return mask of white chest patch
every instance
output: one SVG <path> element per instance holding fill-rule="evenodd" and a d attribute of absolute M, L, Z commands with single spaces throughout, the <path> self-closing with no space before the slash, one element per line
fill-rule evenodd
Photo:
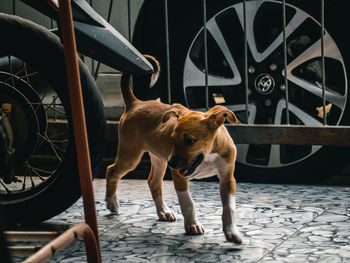
<path fill-rule="evenodd" d="M 187 177 L 190 179 L 194 179 L 194 178 L 198 179 L 210 177 L 216 175 L 220 177 L 221 175 L 225 174 L 227 170 L 229 165 L 224 158 L 222 158 L 219 154 L 215 153 L 212 153 L 208 155 L 196 169 L 193 173 L 193 174 Z"/>

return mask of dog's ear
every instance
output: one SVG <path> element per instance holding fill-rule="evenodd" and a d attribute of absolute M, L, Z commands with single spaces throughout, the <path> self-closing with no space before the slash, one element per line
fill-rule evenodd
<path fill-rule="evenodd" d="M 171 118 L 178 118 L 178 115 L 175 110 L 170 110 L 166 112 L 165 112 L 163 116 L 162 121 L 163 123 L 168 121 Z"/>
<path fill-rule="evenodd" d="M 164 113 L 162 121 L 163 123 L 167 121 L 171 118 L 174 117 L 178 118 L 180 116 L 184 114 L 188 111 L 189 111 L 188 108 L 187 108 L 180 104 L 174 103 L 176 104 L 172 104 L 172 109 Z"/>
<path fill-rule="evenodd" d="M 205 113 L 206 119 L 209 125 L 212 129 L 216 129 L 220 126 L 226 121 L 230 123 L 240 123 L 235 114 L 231 111 L 225 107 L 220 105 L 217 105 Z"/>

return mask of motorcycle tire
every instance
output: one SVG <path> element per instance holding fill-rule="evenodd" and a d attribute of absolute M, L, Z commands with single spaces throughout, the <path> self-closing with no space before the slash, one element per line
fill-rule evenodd
<path fill-rule="evenodd" d="M 36 187 L 13 193 L 4 191 L 0 193 L 0 206 L 8 223 L 13 224 L 31 224 L 38 223 L 51 218 L 64 211 L 80 198 L 81 194 L 76 152 L 73 133 L 71 104 L 69 96 L 63 47 L 58 37 L 45 28 L 30 21 L 16 16 L 0 13 L 0 29 L 2 36 L 0 43 L 0 56 L 13 56 L 34 68 L 51 86 L 56 93 L 64 108 L 68 124 L 68 132 L 66 148 L 61 161 L 50 177 Z M 106 122 L 103 103 L 95 82 L 86 66 L 79 59 L 79 65 L 85 112 L 92 171 L 94 177 L 98 172 L 104 152 Z M 25 95 L 27 91 L 23 90 L 19 94 Z M 36 120 L 40 125 L 45 126 L 40 120 Z M 27 97 L 28 101 L 32 99 Z"/>

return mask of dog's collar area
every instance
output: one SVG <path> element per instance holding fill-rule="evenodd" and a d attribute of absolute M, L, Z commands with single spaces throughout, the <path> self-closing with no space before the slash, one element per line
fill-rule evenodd
<path fill-rule="evenodd" d="M 199 154 L 189 168 L 182 168 L 178 170 L 178 174 L 183 177 L 185 177 L 190 176 L 201 163 L 204 159 L 204 155 L 203 154 Z"/>

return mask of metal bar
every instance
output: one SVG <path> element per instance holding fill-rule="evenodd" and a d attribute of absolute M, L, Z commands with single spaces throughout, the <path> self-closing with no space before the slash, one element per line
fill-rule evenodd
<path fill-rule="evenodd" d="M 345 126 L 312 126 L 290 125 L 289 126 L 283 125 L 245 125 L 247 124 L 232 125 L 228 124 L 226 126 L 233 138 L 236 144 L 277 144 L 300 145 L 317 145 L 340 146 L 350 146 L 350 128 Z M 107 141 L 114 146 L 118 139 L 117 136 L 118 126 L 119 122 L 115 121 L 108 121 L 107 125 L 106 133 Z"/>
<path fill-rule="evenodd" d="M 91 72 L 94 72 L 95 70 L 95 60 L 93 59 L 91 59 Z M 90 5 L 93 9 L 93 0 L 88 1 L 90 2 Z"/>
<path fill-rule="evenodd" d="M 172 100 L 171 95 L 171 85 L 170 66 L 170 57 L 169 38 L 169 28 L 168 9 L 168 1 L 166 0 L 164 0 L 165 16 L 165 28 L 166 46 L 166 56 L 167 74 L 167 86 L 168 98 L 168 102 L 170 105 Z"/>
<path fill-rule="evenodd" d="M 207 31 L 206 22 L 207 18 L 206 9 L 206 0 L 203 0 L 203 29 L 204 47 L 204 55 L 205 73 L 205 98 L 206 108 L 208 111 L 209 107 L 209 97 L 208 78 L 208 62 L 207 43 Z"/>
<path fill-rule="evenodd" d="M 109 8 L 108 10 L 107 21 L 108 23 L 110 22 L 112 7 L 113 9 L 113 4 L 114 0 L 110 0 Z M 95 71 L 94 75 L 94 79 L 97 80 L 98 76 L 98 74 L 101 63 L 102 62 L 98 61 Z"/>
<path fill-rule="evenodd" d="M 112 11 L 113 5 L 114 0 L 110 0 L 109 9 L 108 10 L 107 21 L 109 24 L 110 20 Z"/>
<path fill-rule="evenodd" d="M 128 0 L 127 3 L 128 23 L 128 39 L 130 43 L 131 41 L 131 37 L 132 39 L 131 32 L 131 9 L 130 0 Z"/>
<path fill-rule="evenodd" d="M 6 231 L 5 234 L 6 238 L 8 242 L 28 241 L 49 241 L 57 237 L 59 233 L 55 232 L 45 232 L 27 231 Z"/>
<path fill-rule="evenodd" d="M 246 123 L 249 124 L 249 117 L 248 106 L 249 102 L 248 83 L 248 53 L 247 36 L 247 32 L 246 13 L 246 0 L 243 0 L 243 10 L 244 30 L 244 67 L 245 87 L 245 101 L 246 119 Z"/>
<path fill-rule="evenodd" d="M 67 76 L 72 112 L 73 128 L 77 154 L 79 174 L 82 193 L 83 197 L 85 221 L 90 226 L 94 233 L 96 238 L 98 249 L 98 258 L 101 259 L 101 256 L 99 246 L 99 237 L 97 224 L 96 211 L 94 200 L 94 195 L 92 183 L 92 175 L 86 127 L 85 124 L 85 117 L 82 93 L 78 63 L 78 58 L 75 39 L 70 0 L 61 0 L 59 10 L 62 32 L 62 36 L 67 72 Z"/>
<path fill-rule="evenodd" d="M 288 126 L 290 122 L 289 117 L 289 97 L 288 88 L 287 69 L 287 54 L 286 35 L 286 4 L 285 0 L 283 0 L 282 3 L 282 17 L 283 37 L 283 44 L 284 64 L 284 75 L 285 73 L 284 79 L 285 91 L 286 111 L 286 122 Z"/>
<path fill-rule="evenodd" d="M 243 143 L 284 144 L 294 144 L 290 142 L 295 140 L 295 144 L 315 144 L 327 145 L 350 146 L 350 128 L 347 126 L 319 126 L 315 127 L 296 125 L 283 126 L 283 125 L 240 125 L 229 125 L 225 126 L 234 134 L 235 142 L 243 144 Z M 117 142 L 117 133 L 119 122 L 115 121 L 107 121 L 107 130 L 106 137 L 109 142 Z M 51 122 L 50 120 L 48 127 L 49 131 L 55 132 L 56 130 L 60 131 L 66 127 L 67 123 L 62 121 L 58 122 Z M 305 131 L 305 137 L 298 143 L 296 139 L 291 139 L 290 137 L 296 134 L 301 134 Z M 270 133 L 279 134 L 280 138 L 274 138 L 269 135 Z M 259 142 L 255 137 L 264 137 L 263 142 Z M 319 139 L 326 135 L 328 138 Z M 252 135 L 252 139 L 248 137 Z M 331 143 L 333 139 L 335 143 Z"/>
<path fill-rule="evenodd" d="M 16 15 L 16 5 L 15 0 L 13 0 L 12 3 L 12 14 L 15 15 Z"/>
<path fill-rule="evenodd" d="M 87 262 L 101 262 L 101 259 L 99 257 L 99 248 L 93 232 L 89 226 L 85 223 L 81 223 L 76 225 L 66 231 L 58 237 L 43 247 L 34 254 L 25 260 L 24 263 L 31 263 L 44 262 L 66 247 L 77 239 L 83 236 L 85 245 L 87 257 Z M 61 5 L 62 0 L 60 2 Z"/>
<path fill-rule="evenodd" d="M 325 63 L 324 44 L 324 22 L 325 24 L 324 17 L 324 0 L 321 0 L 321 62 L 322 70 L 321 68 L 322 78 L 322 93 L 323 113 L 323 124 L 326 125 L 327 125 L 326 103 L 325 90 Z"/>
<path fill-rule="evenodd" d="M 275 126 L 277 125 L 226 125 L 228 130 L 236 143 L 243 144 L 275 144 L 298 145 L 317 145 L 340 146 L 350 146 L 350 131 L 349 127 L 339 126 L 321 126 L 317 127 L 296 125 L 291 125 L 287 126 L 283 125 Z"/>

